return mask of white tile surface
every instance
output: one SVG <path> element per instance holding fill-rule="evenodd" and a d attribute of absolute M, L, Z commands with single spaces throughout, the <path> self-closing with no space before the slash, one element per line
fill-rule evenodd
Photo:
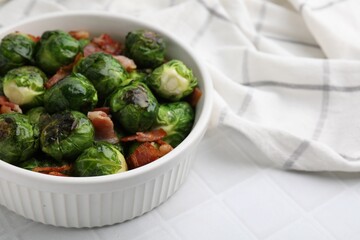
<path fill-rule="evenodd" d="M 318 224 L 311 219 L 305 217 L 293 223 L 277 232 L 268 239 L 269 240 L 305 240 L 309 239 L 320 240 L 325 240 L 334 239 L 331 235 L 319 228 Z"/>
<path fill-rule="evenodd" d="M 260 239 L 264 238 L 284 227 L 297 219 L 301 217 L 301 212 L 298 206 L 297 206 L 288 198 L 285 195 L 279 188 L 266 177 L 264 177 L 261 173 L 253 178 L 239 184 L 224 195 L 224 201 L 229 207 L 248 228 Z"/>
<path fill-rule="evenodd" d="M 241 223 L 236 221 L 233 217 L 228 214 L 226 207 L 214 200 L 211 200 L 194 208 L 188 212 L 171 221 L 171 224 L 180 237 L 185 240 L 201 239 L 216 240 L 220 239 L 235 240 L 240 239 L 247 240 L 251 240 L 255 239 L 252 235 Z"/>
<path fill-rule="evenodd" d="M 279 186 L 298 204 L 306 211 L 309 211 L 321 205 L 326 201 L 338 195 L 342 191 L 346 188 L 344 185 L 330 174 L 328 173 L 317 173 L 319 174 L 282 171 L 271 169 L 269 169 L 268 174 L 278 186 Z"/>
<path fill-rule="evenodd" d="M 349 190 L 339 195 L 333 199 L 325 203 L 314 213 L 314 217 L 318 220 L 321 225 L 336 237 L 336 239 L 359 239 L 360 233 L 360 223 L 359 219 L 360 213 L 360 199 L 359 195 Z"/>

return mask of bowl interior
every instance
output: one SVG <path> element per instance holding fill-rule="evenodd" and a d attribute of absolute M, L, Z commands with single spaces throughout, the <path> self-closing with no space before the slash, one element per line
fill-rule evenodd
<path fill-rule="evenodd" d="M 106 13 L 92 12 L 72 12 L 68 13 L 59 13 L 41 16 L 3 29 L 0 33 L 0 40 L 7 34 L 16 31 L 37 35 L 41 35 L 45 31 L 59 29 L 67 31 L 74 30 L 82 30 L 89 31 L 93 37 L 103 33 L 107 33 L 119 41 L 123 42 L 127 33 L 136 29 L 151 29 L 161 34 L 165 39 L 167 43 L 167 54 L 169 58 L 174 58 L 182 60 L 188 66 L 192 69 L 199 82 L 203 95 L 197 107 L 195 123 L 192 131 L 184 141 L 171 152 L 163 157 L 159 160 L 139 168 L 124 173 L 105 176 L 95 177 L 77 178 L 73 177 L 67 178 L 60 178 L 31 172 L 0 161 L 0 172 L 4 178 L 19 181 L 19 174 L 23 176 L 22 180 L 22 184 L 26 184 L 29 179 L 34 180 L 40 183 L 45 179 L 53 183 L 85 184 L 89 184 L 97 182 L 105 182 L 122 179 L 135 177 L 143 173 L 148 172 L 160 167 L 189 148 L 195 140 L 201 138 L 205 131 L 210 116 L 212 105 L 211 93 L 212 89 L 210 78 L 200 63 L 188 47 L 185 46 L 170 34 L 156 27 L 137 19 L 126 16 L 112 15 Z"/>

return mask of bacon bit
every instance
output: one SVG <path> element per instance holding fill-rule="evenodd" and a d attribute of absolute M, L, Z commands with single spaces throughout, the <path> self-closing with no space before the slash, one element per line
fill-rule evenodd
<path fill-rule="evenodd" d="M 73 68 L 80 59 L 83 58 L 82 54 L 80 53 L 76 55 L 76 56 L 73 63 L 70 64 L 62 67 L 49 79 L 48 80 L 44 85 L 45 88 L 48 89 L 67 76 L 71 74 Z"/>
<path fill-rule="evenodd" d="M 110 143 L 114 144 L 119 142 L 119 139 L 116 134 L 114 129 L 114 125 L 112 121 L 108 115 L 105 112 L 101 111 L 90 111 L 92 112 L 88 112 L 88 117 L 91 121 L 95 129 L 95 139 L 101 141 L 106 141 Z"/>
<path fill-rule="evenodd" d="M 157 143 L 160 144 L 159 150 L 160 156 L 164 156 L 165 155 L 174 149 L 173 148 L 170 144 L 169 144 L 162 140 L 158 140 Z"/>
<path fill-rule="evenodd" d="M 69 31 L 69 34 L 74 38 L 78 40 L 85 39 L 89 39 L 90 35 L 90 33 L 86 31 L 80 30 L 78 31 Z"/>
<path fill-rule="evenodd" d="M 202 92 L 201 91 L 197 86 L 193 91 L 187 98 L 187 100 L 192 107 L 196 107 L 196 106 L 198 103 L 202 95 Z"/>
<path fill-rule="evenodd" d="M 126 71 L 130 72 L 136 69 L 137 67 L 135 63 L 132 59 L 125 57 L 127 56 L 119 55 L 115 55 L 117 56 L 113 56 L 125 69 Z"/>
<path fill-rule="evenodd" d="M 159 151 L 154 145 L 149 142 L 145 142 L 138 146 L 132 154 L 128 157 L 127 162 L 130 168 L 136 168 L 147 164 L 156 160 L 161 157 L 160 156 Z"/>
<path fill-rule="evenodd" d="M 110 35 L 106 34 L 102 34 L 98 37 L 93 38 L 92 42 L 96 44 L 102 49 L 106 52 L 113 55 L 117 55 L 121 52 L 122 48 L 122 47 L 119 42 L 116 41 L 111 38 Z"/>
<path fill-rule="evenodd" d="M 105 112 L 108 116 L 110 113 L 110 108 L 108 107 L 97 107 L 99 108 L 94 108 L 93 111 L 95 112 L 96 111 L 100 111 Z"/>
<path fill-rule="evenodd" d="M 138 132 L 134 135 L 128 136 L 121 138 L 122 143 L 123 142 L 127 142 L 136 140 L 139 142 L 147 142 L 156 141 L 161 139 L 167 135 L 166 131 L 161 128 L 146 132 Z"/>
<path fill-rule="evenodd" d="M 83 50 L 84 56 L 85 57 L 86 57 L 96 52 L 104 52 L 99 46 L 94 43 L 90 43 L 86 45 Z"/>
<path fill-rule="evenodd" d="M 67 165 L 67 164 L 62 166 L 56 167 L 36 167 L 32 169 L 32 171 L 41 173 L 46 174 L 58 176 L 68 176 L 63 172 L 69 171 L 71 169 L 71 165 Z"/>
<path fill-rule="evenodd" d="M 36 44 L 39 40 L 40 41 L 41 36 L 40 38 L 40 36 L 36 36 L 29 34 L 27 34 L 29 38 L 30 37 Z"/>
<path fill-rule="evenodd" d="M 159 140 L 155 142 L 160 145 L 158 149 L 155 145 L 154 142 L 147 142 L 143 143 L 137 147 L 133 153 L 127 158 L 127 163 L 130 169 L 131 168 L 136 168 L 145 165 L 158 159 L 168 153 L 173 149 L 170 145 L 165 142 L 161 140 Z"/>
<path fill-rule="evenodd" d="M 9 113 L 14 112 L 22 113 L 22 111 L 18 104 L 13 103 L 8 100 L 5 96 L 0 96 L 0 112 L 1 114 L 5 113 Z"/>

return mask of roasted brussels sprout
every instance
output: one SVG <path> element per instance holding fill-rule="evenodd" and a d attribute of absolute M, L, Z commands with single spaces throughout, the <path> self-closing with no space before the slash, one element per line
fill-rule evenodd
<path fill-rule="evenodd" d="M 65 111 L 67 112 L 57 113 L 52 115 L 51 119 L 47 125 L 42 129 L 40 137 L 41 148 L 43 152 L 47 154 L 57 160 L 73 160 L 77 157 L 86 149 L 92 145 L 94 137 L 94 129 L 92 124 L 88 118 L 83 114 L 79 112 L 73 111 Z"/>
<path fill-rule="evenodd" d="M 107 142 L 96 142 L 93 146 L 87 149 L 78 157 L 74 163 L 74 169 L 75 175 L 80 176 L 96 176 L 113 174 L 122 172 L 127 171 L 128 167 L 124 157 L 116 146 Z"/>
<path fill-rule="evenodd" d="M 144 83 L 139 82 L 135 82 L 130 85 L 119 89 L 114 93 L 110 99 L 110 108 L 114 116 L 120 123 L 123 128 L 130 133 L 134 133 L 140 131 L 144 131 L 149 129 L 155 121 L 158 108 L 158 104 L 157 100 L 154 96 L 150 90 Z"/>
<path fill-rule="evenodd" d="M 43 99 L 45 91 L 44 83 L 47 79 L 46 75 L 38 68 L 33 66 L 25 66 L 17 68 L 11 70 L 4 76 L 3 83 L 3 90 L 5 95 L 10 101 L 19 105 L 26 108 L 34 107 L 39 106 L 43 104 Z"/>
<path fill-rule="evenodd" d="M 115 90 L 119 87 L 129 84 L 130 80 L 128 79 L 128 75 L 126 71 L 119 62 L 110 55 L 102 52 L 98 52 L 92 54 L 81 60 L 78 63 L 74 68 L 74 72 L 80 73 L 89 79 L 94 85 L 100 96 L 108 96 Z"/>
<path fill-rule="evenodd" d="M 165 60 L 165 46 L 166 48 L 165 42 L 161 36 L 154 32 L 147 30 L 137 30 L 128 33 L 125 40 L 125 55 L 134 60 L 136 64 L 139 68 L 153 68 L 157 67 L 162 64 Z"/>
<path fill-rule="evenodd" d="M 60 81 L 50 88 L 45 91 L 44 98 L 44 105 L 47 111 L 50 113 L 58 112 L 66 110 L 71 110 L 80 111 L 85 113 L 95 107 L 98 101 L 98 97 L 97 92 L 93 85 L 87 78 L 80 74 L 73 73 Z"/>
<path fill-rule="evenodd" d="M 147 71 L 138 70 L 134 70 L 129 73 L 129 77 L 128 78 L 132 81 L 138 81 L 146 83 L 146 79 L 149 74 Z"/>
<path fill-rule="evenodd" d="M 36 44 L 34 40 L 28 35 L 20 32 L 14 32 L 16 33 L 11 33 L 4 37 L 1 42 L 0 47 L 0 75 L 4 75 L 8 71 L 14 68 L 16 68 L 33 62 L 34 49 Z"/>
<path fill-rule="evenodd" d="M 182 142 L 191 130 L 194 120 L 194 111 L 190 105 L 186 102 L 176 102 L 172 103 L 168 103 L 160 105 L 157 116 L 155 126 L 157 128 L 161 128 L 166 131 L 167 135 L 162 139 L 173 147 L 175 147 Z"/>
<path fill-rule="evenodd" d="M 171 60 L 157 68 L 151 73 L 147 79 L 147 83 L 154 92 L 161 97 L 168 100 L 173 101 L 178 101 L 192 92 L 197 85 L 197 80 L 190 69 L 182 62 L 178 60 Z"/>
<path fill-rule="evenodd" d="M 29 158 L 37 151 L 38 147 L 38 132 L 34 130 L 33 126 L 29 120 L 25 115 L 17 113 L 9 113 L 5 114 L 0 114 L 0 148 L 2 149 L 0 152 L 0 159 L 6 162 L 14 164 L 18 163 L 25 160 Z"/>
<path fill-rule="evenodd" d="M 40 106 L 40 107 L 33 108 L 28 111 L 27 111 L 26 115 L 27 115 L 29 120 L 33 126 L 37 126 L 39 129 L 40 130 L 50 121 L 51 117 L 49 113 L 47 113 L 44 107 Z"/>
<path fill-rule="evenodd" d="M 72 37 L 67 33 L 59 30 L 53 31 L 47 31 L 42 34 L 35 56 L 35 60 L 37 65 L 44 71 L 48 74 L 53 74 L 62 66 L 72 63 L 74 59 L 80 50 L 80 45 L 78 41 Z"/>

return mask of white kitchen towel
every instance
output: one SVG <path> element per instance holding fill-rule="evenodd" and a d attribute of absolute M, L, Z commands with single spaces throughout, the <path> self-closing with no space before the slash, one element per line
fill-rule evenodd
<path fill-rule="evenodd" d="M 1 4 L 0 12 L 0 26 L 5 26 L 29 16 L 35 16 L 52 11 L 89 10 L 107 11 L 113 13 L 135 15 L 159 26 L 191 47 L 205 64 L 212 78 L 215 89 L 215 106 L 210 127 L 222 129 L 230 128 L 237 139 L 236 143 L 244 145 L 248 155 L 255 159 L 259 157 L 267 159 L 275 167 L 308 171 L 360 171 L 360 33 L 360 18 L 357 12 L 360 7 L 360 1 L 356 0 L 192 0 L 135 0 L 131 1 L 111 0 L 107 1 L 93 0 L 34 0 L 30 1 L 10 0 Z M 18 9 L 19 4 L 25 6 Z"/>

